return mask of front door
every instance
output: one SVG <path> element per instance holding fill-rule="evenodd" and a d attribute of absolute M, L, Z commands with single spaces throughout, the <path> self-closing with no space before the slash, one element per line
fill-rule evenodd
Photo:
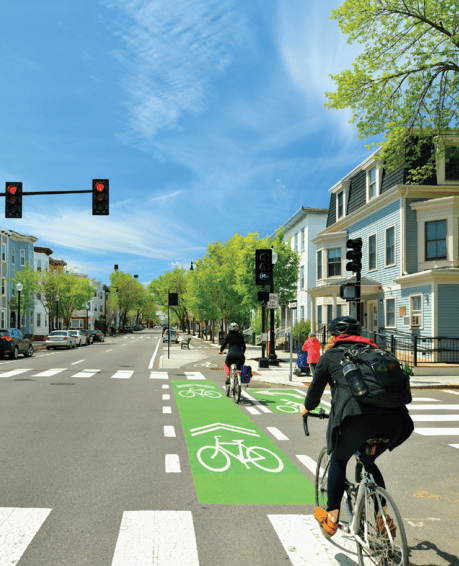
<path fill-rule="evenodd" d="M 373 301 L 367 301 L 367 330 L 370 332 L 378 332 L 378 304 L 377 299 Z"/>

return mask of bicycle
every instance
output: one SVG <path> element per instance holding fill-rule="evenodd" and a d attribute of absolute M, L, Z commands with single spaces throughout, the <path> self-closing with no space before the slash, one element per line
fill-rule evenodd
<path fill-rule="evenodd" d="M 387 438 L 378 437 L 366 440 L 364 453 L 356 452 L 355 483 L 350 482 L 346 477 L 344 498 L 348 521 L 347 525 L 339 521 L 339 529 L 348 534 L 352 535 L 356 543 L 359 566 L 381 565 L 386 566 L 409 566 L 407 538 L 401 516 L 392 496 L 384 489 L 376 484 L 370 469 L 375 460 L 376 449 L 378 444 L 388 442 Z M 316 505 L 326 510 L 329 456 L 325 447 L 321 452 L 317 462 L 315 482 L 315 495 Z M 305 436 L 309 436 L 307 421 L 308 416 L 322 419 L 330 417 L 322 408 L 318 413 L 306 413 L 303 418 Z"/>
<path fill-rule="evenodd" d="M 235 402 L 238 403 L 240 402 L 242 389 L 240 378 L 240 373 L 237 372 L 237 368 L 236 364 L 231 364 L 230 369 L 230 383 L 226 385 L 226 395 L 229 397 L 232 392 L 232 394 Z"/>
<path fill-rule="evenodd" d="M 257 467 L 268 472 L 280 472 L 283 468 L 283 462 L 278 456 L 266 448 L 253 446 L 249 447 L 243 445 L 244 440 L 234 440 L 230 442 L 219 442 L 220 435 L 214 437 L 216 441 L 215 446 L 202 446 L 197 453 L 198 461 L 206 468 L 212 471 L 219 472 L 225 471 L 230 467 L 231 463 L 230 457 L 237 459 L 249 469 L 250 469 L 249 463 L 253 464 Z M 204 462 L 202 458 L 204 451 L 208 452 L 209 448 L 213 453 L 206 456 L 213 460 L 219 455 L 216 466 L 212 466 Z M 222 446 L 239 446 L 239 454 L 234 454 Z M 263 466 L 259 461 L 268 461 L 268 465 Z M 274 459 L 271 464 L 267 458 Z M 242 450 L 245 449 L 245 456 Z"/>

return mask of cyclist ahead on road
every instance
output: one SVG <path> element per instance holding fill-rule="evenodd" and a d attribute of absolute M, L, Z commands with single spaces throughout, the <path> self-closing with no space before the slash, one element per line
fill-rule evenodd
<path fill-rule="evenodd" d="M 355 318 L 346 316 L 335 318 L 330 324 L 330 342 L 317 365 L 305 399 L 305 406 L 301 408 L 301 416 L 313 410 L 319 405 L 321 397 L 327 384 L 331 387 L 332 398 L 330 414 L 327 431 L 327 453 L 331 454 L 327 490 L 327 510 L 316 507 L 314 514 L 326 533 L 331 536 L 337 532 L 340 506 L 345 489 L 346 467 L 349 460 L 355 452 L 362 451 L 368 438 L 381 437 L 389 439 L 388 443 L 377 444 L 377 456 L 387 449 L 392 450 L 404 442 L 414 430 L 413 422 L 405 405 L 395 409 L 384 408 L 358 402 L 354 397 L 349 398 L 349 391 L 339 385 L 347 383 L 343 373 L 344 351 L 340 346 L 350 347 L 355 344 L 369 345 L 377 348 L 376 344 L 371 340 L 361 336 L 362 326 Z M 373 465 L 371 471 L 377 484 L 385 489 L 384 479 L 377 466 Z"/>
<path fill-rule="evenodd" d="M 220 354 L 222 354 L 225 347 L 228 346 L 229 348 L 225 361 L 225 370 L 227 377 L 226 384 L 229 384 L 230 380 L 230 368 L 231 364 L 236 364 L 239 370 L 245 361 L 244 353 L 246 349 L 245 341 L 242 335 L 238 331 L 239 328 L 237 323 L 234 322 L 229 325 L 229 332 L 225 339 L 225 340 L 220 349 Z"/>

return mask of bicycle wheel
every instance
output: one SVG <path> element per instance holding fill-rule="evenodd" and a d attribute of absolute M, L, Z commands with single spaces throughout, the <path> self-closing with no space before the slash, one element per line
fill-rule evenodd
<path fill-rule="evenodd" d="M 328 480 L 329 460 L 329 456 L 327 453 L 327 449 L 325 446 L 322 450 L 319 456 L 317 463 L 315 479 L 315 498 L 316 506 L 318 506 L 325 510 L 326 510 L 327 500 L 327 486 Z"/>
<path fill-rule="evenodd" d="M 226 453 L 216 449 L 214 446 L 205 446 L 200 448 L 197 454 L 198 461 L 206 468 L 212 471 L 218 472 L 222 472 L 226 470 L 230 467 L 230 458 Z"/>
<path fill-rule="evenodd" d="M 367 491 L 367 496 L 361 498 L 356 512 L 357 526 L 357 534 L 364 545 L 357 540 L 357 551 L 359 566 L 371 566 L 382 564 L 386 566 L 408 566 L 408 547 L 403 523 L 399 512 L 393 499 L 386 490 L 378 486 L 374 486 Z"/>
<path fill-rule="evenodd" d="M 267 449 L 262 447 L 251 447 L 247 449 L 247 458 L 250 458 L 252 463 L 259 468 L 265 471 L 272 472 L 280 472 L 283 468 L 283 462 L 278 456 Z M 262 461 L 264 465 L 258 462 L 258 460 Z M 257 459 L 253 459 L 255 455 Z"/>

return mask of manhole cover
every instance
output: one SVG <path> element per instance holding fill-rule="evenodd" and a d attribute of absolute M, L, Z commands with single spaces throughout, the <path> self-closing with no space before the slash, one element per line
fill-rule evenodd
<path fill-rule="evenodd" d="M 21 379 L 16 379 L 13 381 L 36 381 L 36 380 L 25 378 Z"/>
<path fill-rule="evenodd" d="M 49 385 L 75 385 L 75 383 L 65 382 L 61 383 L 52 383 Z"/>

